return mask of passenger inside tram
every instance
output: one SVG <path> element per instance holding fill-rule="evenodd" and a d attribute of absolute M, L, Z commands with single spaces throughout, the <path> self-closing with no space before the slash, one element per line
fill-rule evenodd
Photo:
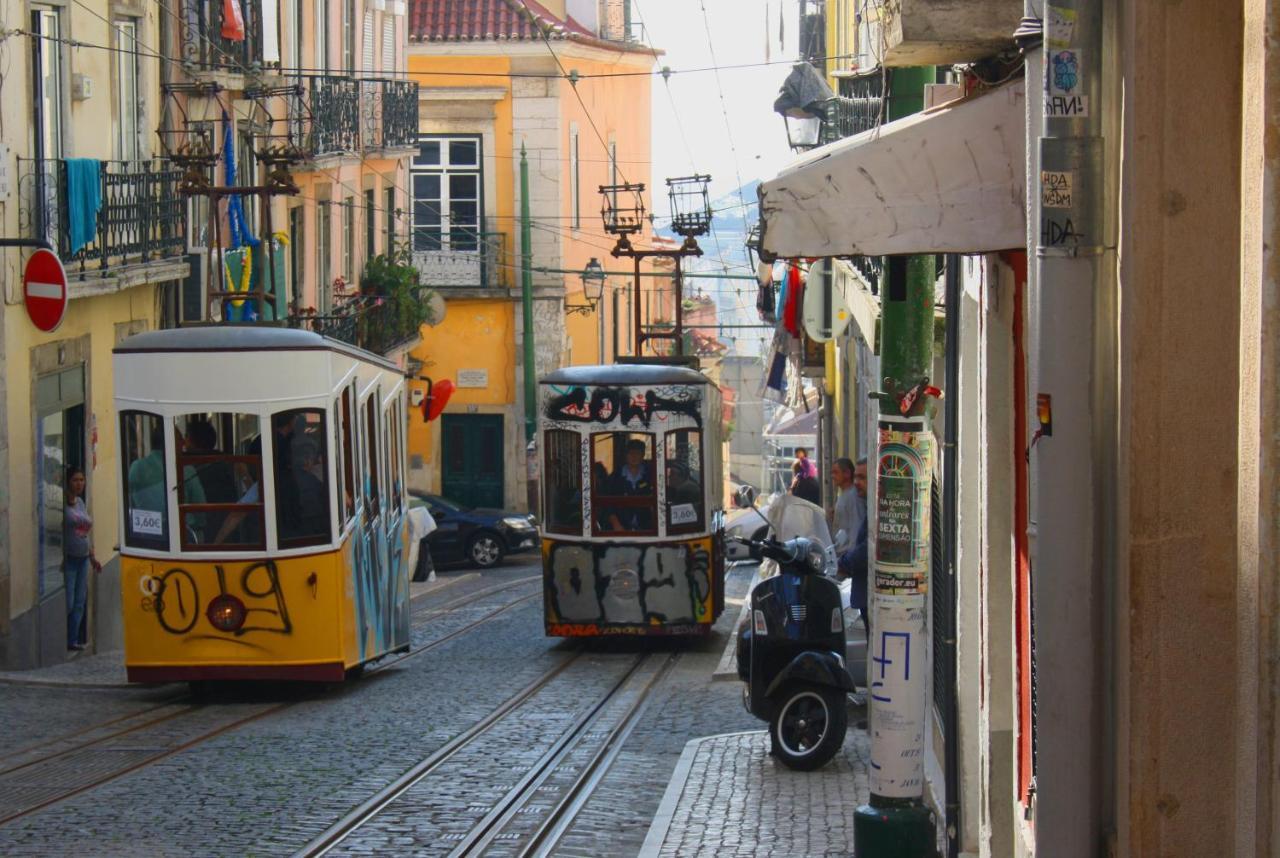
<path fill-rule="evenodd" d="M 626 443 L 623 463 L 606 483 L 606 495 L 613 498 L 634 498 L 653 497 L 656 491 L 651 462 L 647 457 L 648 445 L 641 438 L 631 438 Z M 607 519 L 610 530 L 616 532 L 646 532 L 654 530 L 652 509 L 646 504 L 615 504 L 608 508 Z"/>

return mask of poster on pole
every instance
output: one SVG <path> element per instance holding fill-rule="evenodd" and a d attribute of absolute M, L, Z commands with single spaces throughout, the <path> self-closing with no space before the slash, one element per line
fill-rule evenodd
<path fill-rule="evenodd" d="M 881 420 L 876 475 L 875 537 L 869 677 L 872 701 L 870 723 L 872 746 L 870 789 L 873 794 L 892 798 L 915 798 L 922 795 L 924 782 L 925 698 L 929 664 L 927 597 L 931 554 L 930 509 L 935 440 L 921 418 Z"/>

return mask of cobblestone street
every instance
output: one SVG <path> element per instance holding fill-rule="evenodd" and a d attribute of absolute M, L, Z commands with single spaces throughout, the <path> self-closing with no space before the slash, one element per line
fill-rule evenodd
<path fill-rule="evenodd" d="M 527 843 L 540 843 L 544 855 L 638 855 L 686 744 L 693 739 L 762 728 L 742 709 L 737 681 L 713 681 L 752 569 L 731 570 L 728 607 L 710 638 L 692 643 L 624 641 L 588 644 L 544 637 L 538 567 L 510 562 L 483 574 L 449 572 L 413 602 L 413 652 L 371 667 L 362 679 L 340 687 L 223 686 L 196 701 L 185 686 L 95 687 L 89 660 L 67 681 L 81 684 L 35 685 L 5 676 L 0 702 L 0 855 L 46 855 L 90 851 L 98 855 L 283 855 L 331 846 L 336 854 L 526 854 Z M 676 821 L 680 832 L 688 829 L 687 814 Z M 361 807 L 376 800 L 376 816 Z"/>

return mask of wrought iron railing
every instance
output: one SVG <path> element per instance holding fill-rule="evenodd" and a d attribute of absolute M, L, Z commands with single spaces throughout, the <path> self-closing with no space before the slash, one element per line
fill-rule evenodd
<path fill-rule="evenodd" d="M 429 290 L 421 287 L 413 291 L 410 306 L 404 306 L 395 297 L 383 296 L 357 295 L 345 299 L 328 314 L 294 315 L 287 320 L 290 326 L 304 328 L 339 341 L 348 343 L 373 353 L 385 355 L 418 339 L 424 318 L 421 306 L 428 296 Z"/>
<path fill-rule="evenodd" d="M 312 156 L 318 156 L 359 151 L 361 146 L 360 85 L 355 79 L 328 75 L 308 76 L 306 86 L 306 117 L 309 121 L 309 138 L 306 149 Z"/>
<path fill-rule="evenodd" d="M 449 231 L 418 228 L 412 234 L 412 259 L 424 286 L 447 288 L 506 288 L 510 282 L 506 253 L 506 234 L 499 232 L 480 232 L 455 228 Z"/>
<path fill-rule="evenodd" d="M 77 269 L 82 279 L 92 270 L 107 276 L 116 268 L 163 259 L 181 259 L 185 255 L 187 218 L 185 199 L 177 192 L 181 171 L 164 158 L 131 162 L 99 161 L 97 194 L 101 205 L 88 227 L 93 237 L 78 248 L 72 243 L 73 218 L 85 216 L 82 204 L 72 200 L 68 188 L 68 165 L 66 159 L 18 159 L 20 227 L 25 237 L 48 239 L 73 277 Z M 80 206 L 73 215 L 72 205 Z"/>
<path fill-rule="evenodd" d="M 855 135 L 879 126 L 886 120 L 883 94 L 884 82 L 884 72 L 878 68 L 863 73 L 841 78 L 839 82 L 839 97 L 827 121 L 833 128 L 834 140 Z"/>
<path fill-rule="evenodd" d="M 179 7 L 182 58 L 192 72 L 223 70 L 235 72 L 261 68 L 264 59 L 262 16 L 262 0 L 181 0 Z M 237 25 L 226 17 L 230 3 L 240 9 L 243 20 L 243 38 L 237 38 Z"/>
<path fill-rule="evenodd" d="M 381 80 L 382 103 L 381 148 L 410 147 L 416 145 L 419 131 L 419 111 L 418 86 L 416 82 L 400 80 Z"/>

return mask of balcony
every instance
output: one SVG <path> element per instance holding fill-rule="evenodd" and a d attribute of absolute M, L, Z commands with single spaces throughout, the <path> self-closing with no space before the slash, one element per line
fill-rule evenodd
<path fill-rule="evenodd" d="M 887 47 L 881 63 L 888 67 L 944 65 L 977 61 L 1013 46 L 1012 34 L 1018 27 L 1023 14 L 1023 0 L 901 0 L 885 8 L 883 25 Z"/>
<path fill-rule="evenodd" d="M 224 12 L 226 8 L 223 0 L 181 0 L 178 7 L 182 60 L 192 74 L 223 72 L 240 73 L 262 67 L 264 60 L 262 5 L 261 0 L 230 0 L 239 5 L 244 19 L 244 39 L 234 40 L 228 37 L 232 32 L 230 28 L 224 30 Z"/>
<path fill-rule="evenodd" d="M 437 230 L 420 228 L 414 232 L 412 258 L 414 267 L 419 271 L 422 285 L 444 289 L 507 289 L 511 281 L 505 250 L 506 234 L 498 232 L 475 232 L 456 229 L 444 232 Z"/>
<path fill-rule="evenodd" d="M 382 79 L 360 79 L 334 75 L 293 76 L 288 87 L 246 90 L 246 96 L 265 104 L 283 96 L 283 107 L 272 107 L 266 111 L 276 117 L 265 141 L 269 146 L 297 148 L 306 158 L 315 159 L 410 148 L 416 145 L 418 130 L 418 86 L 416 82 Z"/>
<path fill-rule="evenodd" d="M 418 85 L 414 82 L 399 80 L 381 80 L 368 79 L 360 81 L 361 142 L 365 150 L 384 150 L 416 147 L 418 134 Z"/>
<path fill-rule="evenodd" d="M 324 75 L 305 78 L 304 93 L 306 111 L 303 115 L 309 126 L 309 139 L 303 149 L 314 157 L 359 152 L 361 146 L 360 87 L 359 82 L 351 78 Z"/>
<path fill-rule="evenodd" d="M 19 224 L 25 238 L 46 237 L 65 265 L 69 277 L 121 277 L 128 267 L 165 261 L 185 264 L 187 214 L 185 200 L 177 191 L 182 172 L 163 158 L 134 162 L 100 161 L 100 205 L 93 239 L 72 253 L 70 204 L 67 188 L 67 163 L 64 159 L 36 160 L 19 158 Z"/>
<path fill-rule="evenodd" d="M 289 325 L 306 329 L 379 355 L 386 355 L 412 344 L 419 338 L 421 325 L 428 321 L 425 302 L 431 290 L 420 287 L 410 293 L 411 297 L 404 301 L 388 296 L 354 295 L 340 301 L 328 315 L 299 315 L 288 318 Z"/>

